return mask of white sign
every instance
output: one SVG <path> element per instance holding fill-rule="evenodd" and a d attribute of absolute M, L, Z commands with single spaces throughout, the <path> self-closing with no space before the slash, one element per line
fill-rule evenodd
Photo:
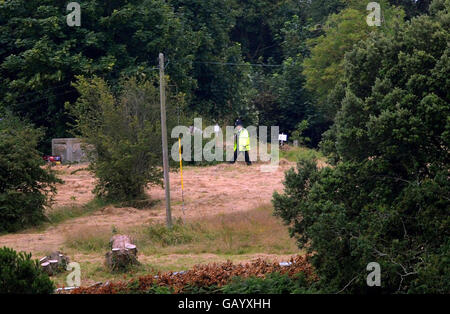
<path fill-rule="evenodd" d="M 279 134 L 279 141 L 287 141 L 287 135 L 285 134 Z"/>

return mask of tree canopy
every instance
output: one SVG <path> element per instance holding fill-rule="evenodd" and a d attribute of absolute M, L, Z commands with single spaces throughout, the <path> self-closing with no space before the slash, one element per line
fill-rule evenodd
<path fill-rule="evenodd" d="M 157 57 L 160 51 L 166 55 L 166 70 L 175 91 L 186 93 L 187 111 L 221 123 L 227 123 L 239 117 L 247 124 L 277 124 L 281 130 L 290 134 L 299 122 L 307 119 L 310 123 L 307 132 L 313 139 L 310 145 L 317 145 L 333 114 L 328 112 L 327 98 L 342 75 L 344 54 L 359 40 L 365 39 L 373 29 L 365 25 L 366 10 L 361 0 L 305 1 L 281 0 L 274 1 L 236 0 L 225 1 L 151 0 L 82 1 L 81 6 L 81 27 L 69 27 L 66 22 L 66 4 L 47 0 L 7 0 L 0 3 L 0 105 L 44 128 L 45 135 L 39 149 L 48 152 L 51 138 L 69 136 L 72 118 L 64 108 L 64 102 L 75 102 L 79 94 L 71 84 L 77 75 L 102 77 L 114 88 L 123 75 L 144 75 L 148 78 L 157 76 Z M 411 11 L 411 1 L 389 1 L 391 5 L 407 8 L 408 17 L 427 12 L 428 1 L 415 2 Z M 396 11 L 382 1 L 384 15 Z"/>

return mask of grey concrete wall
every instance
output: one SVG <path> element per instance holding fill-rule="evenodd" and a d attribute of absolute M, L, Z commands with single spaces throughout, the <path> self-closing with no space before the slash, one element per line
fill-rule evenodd
<path fill-rule="evenodd" d="M 86 155 L 81 146 L 81 139 L 77 138 L 58 138 L 56 139 L 52 139 L 52 155 L 54 156 L 58 155 L 61 156 L 62 162 L 83 162 L 87 161 Z"/>

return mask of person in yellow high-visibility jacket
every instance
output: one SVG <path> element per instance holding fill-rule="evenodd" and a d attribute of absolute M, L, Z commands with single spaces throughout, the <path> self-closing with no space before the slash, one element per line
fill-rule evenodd
<path fill-rule="evenodd" d="M 245 154 L 245 161 L 247 165 L 251 165 L 252 164 L 250 160 L 249 154 L 250 148 L 250 139 L 248 131 L 243 127 L 242 121 L 238 119 L 237 121 L 236 119 L 235 125 L 236 131 L 234 139 L 234 155 L 233 160 L 230 162 L 233 163 L 237 160 L 238 155 L 242 152 Z"/>

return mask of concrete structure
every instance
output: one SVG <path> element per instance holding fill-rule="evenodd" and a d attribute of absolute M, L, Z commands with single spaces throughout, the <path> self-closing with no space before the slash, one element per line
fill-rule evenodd
<path fill-rule="evenodd" d="M 52 156 L 61 156 L 62 163 L 73 162 L 83 162 L 87 161 L 86 153 L 82 150 L 81 143 L 81 139 L 77 138 L 58 138 L 56 139 L 52 139 Z"/>

